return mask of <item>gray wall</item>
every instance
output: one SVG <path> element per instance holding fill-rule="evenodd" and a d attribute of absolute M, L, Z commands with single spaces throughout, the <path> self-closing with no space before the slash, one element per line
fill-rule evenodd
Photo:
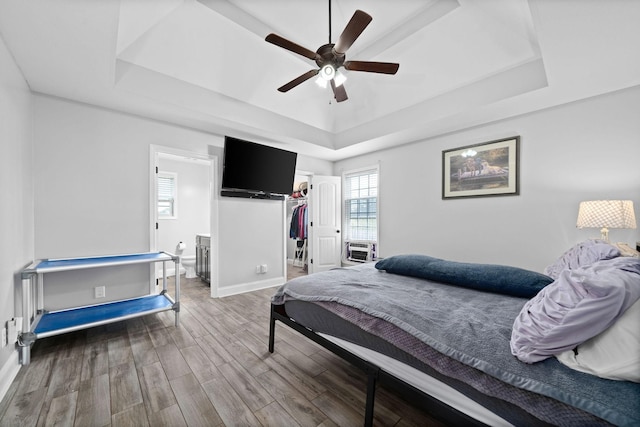
<path fill-rule="evenodd" d="M 33 180 L 32 162 L 33 144 L 33 103 L 29 88 L 0 37 L 0 213 L 0 327 L 5 327 L 6 321 L 20 314 L 20 281 L 19 272 L 33 259 L 34 253 Z M 18 369 L 16 352 L 12 344 L 0 350 L 0 397 L 1 399 Z"/>
<path fill-rule="evenodd" d="M 388 256 L 403 253 L 421 253 L 455 260 L 506 264 L 540 271 L 576 242 L 601 236 L 598 229 L 575 229 L 579 201 L 603 199 L 630 199 L 634 201 L 636 216 L 640 218 L 640 125 L 640 86 L 635 88 L 450 134 L 440 137 L 338 162 L 334 166 L 334 173 L 380 163 L 380 256 Z M 520 196 L 442 200 L 442 150 L 521 135 L 520 170 Z M 638 230 L 611 229 L 609 239 L 631 244 L 640 239 Z"/>

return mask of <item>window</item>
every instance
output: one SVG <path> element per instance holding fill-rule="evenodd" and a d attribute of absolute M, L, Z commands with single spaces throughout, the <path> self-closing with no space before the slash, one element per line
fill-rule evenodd
<path fill-rule="evenodd" d="M 358 240 L 377 241 L 378 167 L 350 172 L 345 173 L 343 177 L 344 182 L 345 214 L 346 233 L 345 240 Z"/>
<path fill-rule="evenodd" d="M 177 174 L 168 172 L 158 172 L 157 187 L 158 195 L 157 199 L 158 207 L 158 219 L 173 219 L 177 218 Z"/>

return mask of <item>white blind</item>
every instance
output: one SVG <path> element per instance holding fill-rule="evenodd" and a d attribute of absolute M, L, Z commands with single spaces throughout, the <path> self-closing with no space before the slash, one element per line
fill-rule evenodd
<path fill-rule="evenodd" d="M 173 175 L 163 174 L 159 174 L 157 182 L 158 200 L 158 217 L 175 217 L 175 210 L 176 202 L 175 198 L 176 190 L 176 177 Z"/>
<path fill-rule="evenodd" d="M 347 238 L 350 240 L 362 240 L 377 241 L 377 212 L 378 190 L 378 168 L 345 174 L 344 180 L 345 196 L 345 222 L 347 226 Z"/>

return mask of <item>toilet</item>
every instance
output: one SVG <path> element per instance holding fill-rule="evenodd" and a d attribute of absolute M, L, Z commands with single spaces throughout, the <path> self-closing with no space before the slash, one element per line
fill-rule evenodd
<path fill-rule="evenodd" d="M 185 249 L 187 245 L 182 242 L 178 242 L 180 243 L 176 247 L 176 253 L 180 259 L 180 263 L 185 270 L 185 278 L 196 278 L 197 276 L 195 271 L 196 257 L 195 255 L 185 256 L 181 256 Z"/>
<path fill-rule="evenodd" d="M 180 260 L 181 264 L 185 270 L 185 278 L 196 278 L 195 266 L 196 262 L 196 257 L 197 256 L 193 255 L 192 256 L 188 256 L 180 257 Z"/>

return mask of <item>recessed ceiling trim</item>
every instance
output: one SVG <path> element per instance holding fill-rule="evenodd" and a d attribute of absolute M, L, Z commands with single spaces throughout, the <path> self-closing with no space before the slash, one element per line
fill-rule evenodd
<path fill-rule="evenodd" d="M 536 58 L 528 62 L 448 92 L 407 108 L 395 112 L 375 121 L 341 131 L 337 135 L 334 145 L 337 150 L 363 141 L 372 140 L 382 136 L 402 131 L 407 128 L 428 129 L 431 123 L 488 105 L 509 98 L 544 88 L 548 86 L 544 65 L 542 58 Z"/>
<path fill-rule="evenodd" d="M 118 58 L 116 65 L 116 73 L 119 77 L 116 87 L 120 90 L 132 93 L 150 99 L 179 111 L 183 111 L 185 115 L 199 116 L 204 120 L 211 121 L 226 127 L 237 128 L 254 133 L 267 132 L 274 135 L 283 134 L 282 129 L 287 129 L 286 133 L 290 140 L 305 141 L 327 148 L 333 149 L 333 139 L 330 133 L 311 126 L 290 118 L 204 88 L 128 62 Z"/>
<path fill-rule="evenodd" d="M 152 28 L 165 17 L 182 5 L 183 0 L 155 0 L 151 2 L 120 1 L 120 6 L 118 18 L 118 27 L 116 51 L 116 55 L 121 53 L 144 34 Z"/>
<path fill-rule="evenodd" d="M 202 5 L 223 16 L 247 30 L 256 34 L 259 38 L 263 39 L 270 31 L 269 27 L 263 22 L 226 0 L 196 0 Z"/>
<path fill-rule="evenodd" d="M 461 6 L 457 0 L 437 0 L 424 7 L 422 11 L 414 15 L 408 20 L 401 22 L 389 31 L 383 34 L 375 40 L 368 40 L 366 44 L 354 46 L 350 53 L 350 57 L 358 57 L 375 58 L 386 50 L 400 42 L 414 33 L 421 30 Z"/>

